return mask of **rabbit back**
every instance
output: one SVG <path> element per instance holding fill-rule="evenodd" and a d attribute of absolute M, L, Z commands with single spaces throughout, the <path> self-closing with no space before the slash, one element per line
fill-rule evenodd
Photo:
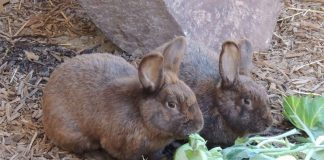
<path fill-rule="evenodd" d="M 99 148 L 99 137 L 105 129 L 109 128 L 114 129 L 119 127 L 117 125 L 129 125 L 125 119 L 120 119 L 120 117 L 134 118 L 132 112 L 137 113 L 128 109 L 130 102 L 115 94 L 110 94 L 109 90 L 122 90 L 122 88 L 115 88 L 121 79 L 131 76 L 137 76 L 137 70 L 131 65 L 121 58 L 107 54 L 91 54 L 78 56 L 61 65 L 53 72 L 47 85 L 44 91 L 43 101 L 44 119 L 44 129 L 47 135 L 56 143 L 63 147 L 76 152 L 91 149 Z M 108 107 L 115 103 L 125 107 L 124 109 L 120 108 Z M 86 146 L 78 148 L 74 142 L 79 138 L 80 146 Z M 68 136 L 72 143 L 64 145 L 68 140 Z M 102 120 L 107 120 L 103 124 Z M 108 117 L 109 121 L 105 118 Z"/>
<path fill-rule="evenodd" d="M 208 49 L 203 47 L 204 46 L 193 43 L 189 46 L 188 52 L 185 55 L 182 63 L 180 67 L 180 73 L 179 77 L 187 84 L 188 84 L 195 93 L 197 97 L 197 100 L 203 113 L 205 118 L 211 114 L 207 114 L 208 110 L 212 105 L 215 87 L 220 80 L 219 70 L 214 66 L 218 66 L 218 56 L 213 56 L 214 53 Z"/>

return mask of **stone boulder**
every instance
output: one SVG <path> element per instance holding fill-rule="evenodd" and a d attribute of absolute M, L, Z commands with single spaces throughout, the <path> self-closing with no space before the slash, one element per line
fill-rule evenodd
<path fill-rule="evenodd" d="M 249 39 L 252 43 L 255 50 L 264 50 L 268 48 L 271 40 L 272 35 L 281 6 L 281 0 L 78 0 L 81 5 L 87 12 L 94 22 L 104 33 L 115 44 L 125 51 L 135 56 L 144 54 L 157 47 L 176 36 L 180 35 L 184 35 L 189 39 L 189 43 L 199 43 L 199 44 L 218 52 L 222 42 L 228 40 L 237 40 L 243 38 Z"/>

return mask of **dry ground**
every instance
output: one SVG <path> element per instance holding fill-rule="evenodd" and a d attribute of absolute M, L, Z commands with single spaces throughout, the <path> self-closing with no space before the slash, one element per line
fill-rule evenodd
<path fill-rule="evenodd" d="M 3 9 L 0 5 L 0 41 L 0 159 L 81 159 L 79 157 L 59 149 L 51 144 L 44 134 L 41 121 L 42 117 L 42 110 L 40 105 L 41 91 L 47 81 L 49 75 L 56 65 L 68 58 L 80 54 L 96 52 L 108 52 L 120 55 L 130 61 L 134 60 L 131 56 L 120 50 L 103 37 L 101 33 L 94 26 L 81 8 L 72 0 L 11 0 Z M 304 95 L 312 93 L 324 96 L 324 0 L 305 0 L 305 2 L 286 0 L 277 24 L 274 34 L 271 47 L 268 51 L 255 53 L 254 62 L 256 66 L 253 72 L 254 77 L 268 89 L 275 121 L 271 134 L 274 134 L 291 127 L 283 118 L 281 112 L 281 104 L 282 96 L 290 94 Z"/>

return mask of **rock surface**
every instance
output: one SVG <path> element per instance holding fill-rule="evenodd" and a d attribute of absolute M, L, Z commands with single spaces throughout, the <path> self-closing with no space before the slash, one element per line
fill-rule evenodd
<path fill-rule="evenodd" d="M 138 0 L 134 1 L 128 0 L 123 1 L 119 0 L 79 0 L 79 2 L 86 10 L 95 23 L 106 35 L 110 39 L 119 47 L 134 56 L 144 54 L 176 36 L 181 35 L 186 35 L 191 43 L 199 42 L 199 44 L 218 52 L 222 42 L 228 40 L 237 40 L 243 38 L 249 39 L 252 43 L 255 50 L 263 50 L 268 48 L 281 6 L 280 0 L 185 0 Z"/>

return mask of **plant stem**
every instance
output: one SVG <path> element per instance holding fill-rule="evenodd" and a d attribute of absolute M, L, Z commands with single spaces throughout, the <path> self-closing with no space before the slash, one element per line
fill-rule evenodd
<path fill-rule="evenodd" d="M 275 136 L 271 137 L 252 137 L 248 140 L 251 141 L 263 140 L 270 139 L 279 139 L 293 135 L 298 134 L 300 134 L 300 132 L 296 129 L 295 128 L 291 130 L 280 135 Z"/>
<path fill-rule="evenodd" d="M 284 140 L 270 139 L 266 140 L 265 140 L 259 143 L 256 147 L 260 148 L 261 147 L 267 144 L 272 143 L 278 143 L 286 145 L 288 147 L 289 147 L 286 141 Z"/>

